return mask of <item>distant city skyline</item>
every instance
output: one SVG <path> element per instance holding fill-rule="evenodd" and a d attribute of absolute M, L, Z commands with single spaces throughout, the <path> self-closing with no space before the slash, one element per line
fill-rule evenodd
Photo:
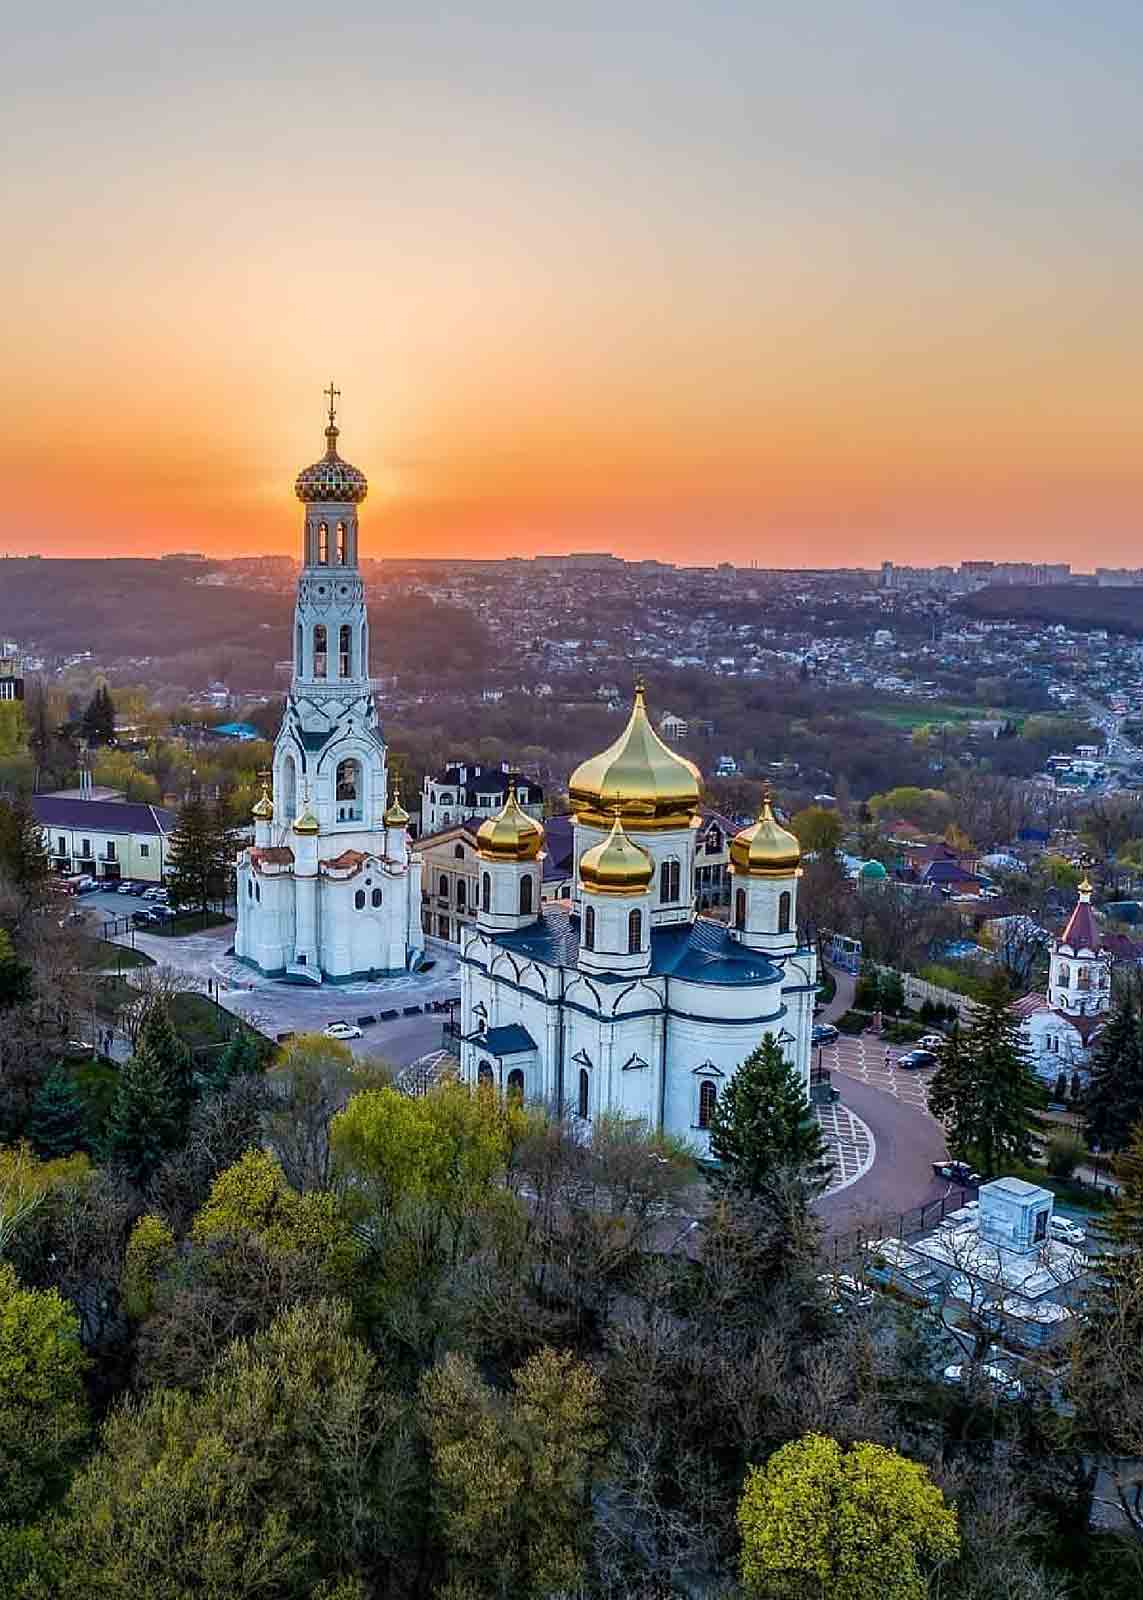
<path fill-rule="evenodd" d="M 2 106 L 8 234 L 0 265 L 7 333 L 0 552 L 75 555 L 293 553 L 299 518 L 292 479 L 322 449 L 323 388 L 332 375 L 342 392 L 342 451 L 369 474 L 362 555 L 498 556 L 593 549 L 678 562 L 800 567 L 954 564 L 974 558 L 1136 568 L 1143 557 L 1143 325 L 1136 302 L 1143 261 L 1137 67 L 1143 56 L 1143 12 L 1118 0 L 901 7 L 895 0 L 656 1 L 536 8 L 495 0 L 473 14 L 346 0 L 330 13 L 290 0 L 102 10 L 68 0 L 12 17 Z"/>

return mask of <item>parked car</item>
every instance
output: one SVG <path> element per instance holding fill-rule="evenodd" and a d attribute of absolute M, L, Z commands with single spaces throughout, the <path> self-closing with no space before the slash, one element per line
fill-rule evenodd
<path fill-rule="evenodd" d="M 93 892 L 100 888 L 100 884 L 96 879 L 89 876 L 84 876 L 74 880 L 75 888 L 74 892 L 77 894 L 85 894 Z"/>
<path fill-rule="evenodd" d="M 137 927 L 147 927 L 154 926 L 161 922 L 162 918 L 158 916 L 153 908 L 138 909 L 131 917 L 132 924 Z"/>
<path fill-rule="evenodd" d="M 832 1042 L 839 1037 L 839 1031 L 834 1025 L 827 1023 L 815 1025 L 812 1031 L 811 1038 L 812 1045 L 817 1046 Z"/>
<path fill-rule="evenodd" d="M 915 1048 L 899 1056 L 896 1065 L 907 1070 L 915 1070 L 935 1065 L 937 1058 L 932 1050 L 921 1048 Z"/>
<path fill-rule="evenodd" d="M 115 892 L 120 895 L 131 895 L 135 893 L 135 884 L 130 880 L 125 880 L 120 882 Z"/>
<path fill-rule="evenodd" d="M 169 897 L 169 892 L 165 887 L 159 886 L 154 886 L 144 891 L 143 898 L 149 901 L 167 901 Z"/>
<path fill-rule="evenodd" d="M 945 1036 L 940 1034 L 930 1033 L 921 1037 L 917 1044 L 919 1048 L 931 1051 L 941 1051 L 947 1042 Z"/>
<path fill-rule="evenodd" d="M 874 1303 L 873 1293 L 850 1274 L 823 1273 L 818 1275 L 818 1282 L 831 1298 L 831 1308 L 839 1313 L 847 1309 L 866 1309 Z"/>
<path fill-rule="evenodd" d="M 934 1175 L 961 1186 L 978 1186 L 982 1180 L 981 1176 L 966 1163 L 959 1161 L 933 1162 Z"/>
<path fill-rule="evenodd" d="M 1083 1247 L 1086 1243 L 1086 1229 L 1071 1219 L 1059 1215 L 1053 1214 L 1049 1222 L 1049 1231 L 1053 1240 L 1075 1247 Z"/>
<path fill-rule="evenodd" d="M 1023 1399 L 1025 1392 L 1024 1386 L 1020 1380 L 998 1366 L 985 1362 L 978 1368 L 981 1377 L 993 1390 L 999 1398 L 1017 1401 Z M 962 1385 L 971 1380 L 972 1368 L 955 1362 L 944 1369 L 943 1378 L 946 1383 L 954 1385 Z"/>
<path fill-rule="evenodd" d="M 358 1026 L 344 1021 L 333 1021 L 323 1029 L 323 1033 L 327 1038 L 342 1040 L 359 1039 L 363 1037 L 362 1029 Z"/>

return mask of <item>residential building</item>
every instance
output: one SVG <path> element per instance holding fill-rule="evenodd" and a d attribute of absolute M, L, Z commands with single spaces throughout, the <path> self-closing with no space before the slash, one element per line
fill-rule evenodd
<path fill-rule="evenodd" d="M 160 884 L 167 868 L 169 837 L 176 825 L 175 813 L 149 804 L 86 798 L 78 793 L 70 795 L 33 795 L 32 810 L 41 827 L 52 870 L 62 875 L 84 874 L 107 880 L 132 879 Z"/>
<path fill-rule="evenodd" d="M 469 818 L 483 820 L 496 814 L 504 805 L 510 784 L 514 783 L 518 802 L 527 814 L 539 820 L 543 817 L 543 789 L 535 780 L 512 773 L 509 764 L 489 765 L 450 762 L 439 774 L 426 776 L 423 782 L 419 833 L 421 837 L 430 836 Z"/>

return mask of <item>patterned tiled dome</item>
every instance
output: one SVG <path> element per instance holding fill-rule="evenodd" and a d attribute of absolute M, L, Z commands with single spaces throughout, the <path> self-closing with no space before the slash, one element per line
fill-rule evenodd
<path fill-rule="evenodd" d="M 326 429 L 327 449 L 325 456 L 299 473 L 295 483 L 295 493 L 299 500 L 309 503 L 316 502 L 359 503 L 365 499 L 368 491 L 367 478 L 359 469 L 340 458 L 336 448 L 339 431 L 332 421 Z"/>

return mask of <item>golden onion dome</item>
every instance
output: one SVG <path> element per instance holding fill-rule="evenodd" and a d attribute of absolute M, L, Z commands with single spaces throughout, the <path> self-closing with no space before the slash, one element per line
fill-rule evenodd
<path fill-rule="evenodd" d="M 611 831 L 605 840 L 585 852 L 580 861 L 579 873 L 583 887 L 593 893 L 620 895 L 632 895 L 644 893 L 654 877 L 654 864 L 651 856 L 644 848 L 629 838 L 624 830 L 621 809 L 617 807 Z"/>
<path fill-rule="evenodd" d="M 764 790 L 758 819 L 754 824 L 740 831 L 731 841 L 729 848 L 731 860 L 737 873 L 757 877 L 786 876 L 800 869 L 801 848 L 797 837 L 779 824 L 774 815 L 769 790 Z"/>
<path fill-rule="evenodd" d="M 320 830 L 320 825 L 310 809 L 308 801 L 307 800 L 302 814 L 294 821 L 293 830 L 296 834 L 309 835 L 318 834 Z"/>
<path fill-rule="evenodd" d="M 252 808 L 252 815 L 255 820 L 272 820 L 274 812 L 273 805 L 267 785 L 263 783 L 260 798 Z"/>
<path fill-rule="evenodd" d="M 506 801 L 499 813 L 483 822 L 477 832 L 477 847 L 480 858 L 493 861 L 528 861 L 537 858 L 543 843 L 544 835 L 542 825 L 524 811 L 517 799 L 514 779 L 509 785 Z"/>
<path fill-rule="evenodd" d="M 395 777 L 393 799 L 383 815 L 383 824 L 387 827 L 401 828 L 406 827 L 410 820 L 409 814 L 402 805 L 400 799 L 400 779 Z"/>
<path fill-rule="evenodd" d="M 635 831 L 649 831 L 688 826 L 698 806 L 701 776 L 695 764 L 671 751 L 655 731 L 647 715 L 643 683 L 637 681 L 632 712 L 623 733 L 602 753 L 582 763 L 571 776 L 569 794 L 578 822 L 605 828 L 618 807 L 624 824 Z"/>
<path fill-rule="evenodd" d="M 338 392 L 331 383 L 326 393 L 329 398 L 328 423 L 325 434 L 327 444 L 325 456 L 299 473 L 295 482 L 295 495 L 303 502 L 359 503 L 365 499 L 368 491 L 367 479 L 360 469 L 343 460 L 337 452 L 338 429 L 335 421 Z"/>

